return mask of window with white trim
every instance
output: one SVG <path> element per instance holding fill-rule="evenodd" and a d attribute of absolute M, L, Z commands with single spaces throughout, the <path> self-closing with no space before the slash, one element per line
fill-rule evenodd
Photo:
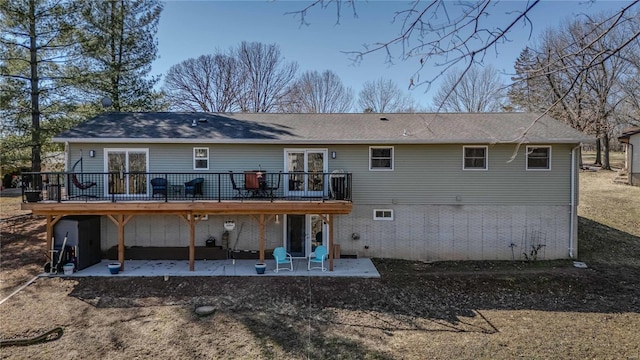
<path fill-rule="evenodd" d="M 463 146 L 463 170 L 488 170 L 488 146 Z"/>
<path fill-rule="evenodd" d="M 373 219 L 376 220 L 394 220 L 394 216 L 393 209 L 374 209 L 373 212 Z"/>
<path fill-rule="evenodd" d="M 193 170 L 209 170 L 209 148 L 203 148 L 197 147 L 193 149 Z"/>
<path fill-rule="evenodd" d="M 526 170 L 551 170 L 551 146 L 526 146 Z"/>
<path fill-rule="evenodd" d="M 387 146 L 371 146 L 369 149 L 369 170 L 376 170 L 374 171 L 385 170 L 389 171 L 393 170 L 394 156 L 394 148 Z"/>

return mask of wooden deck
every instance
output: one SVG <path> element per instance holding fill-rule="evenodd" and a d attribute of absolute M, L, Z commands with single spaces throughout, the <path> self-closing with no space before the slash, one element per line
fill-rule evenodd
<path fill-rule="evenodd" d="M 333 227 L 333 215 L 348 214 L 352 211 L 352 202 L 342 200 L 320 200 L 300 201 L 285 200 L 263 201 L 230 200 L 224 201 L 199 200 L 183 201 L 155 201 L 151 200 L 110 202 L 111 201 L 73 201 L 69 200 L 61 202 L 51 201 L 26 202 L 21 205 L 22 210 L 31 210 L 34 215 L 46 216 L 47 220 L 46 230 L 47 249 L 51 249 L 54 225 L 65 216 L 72 215 L 99 215 L 107 217 L 118 227 L 118 258 L 121 264 L 121 270 L 125 267 L 125 235 L 124 227 L 136 215 L 176 215 L 189 224 L 190 232 L 189 257 L 190 270 L 194 272 L 195 254 L 195 226 L 201 219 L 200 215 L 215 214 L 251 215 L 258 223 L 260 227 L 260 261 L 265 262 L 265 224 L 279 214 L 318 214 L 328 225 L 329 255 L 329 270 L 333 271 L 333 246 L 334 242 Z"/>

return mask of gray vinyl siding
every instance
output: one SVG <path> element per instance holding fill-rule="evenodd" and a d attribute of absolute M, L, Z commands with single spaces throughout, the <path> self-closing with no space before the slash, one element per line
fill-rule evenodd
<path fill-rule="evenodd" d="M 462 170 L 462 154 L 463 144 L 458 145 L 394 145 L 394 171 L 369 171 L 369 146 L 345 146 L 335 147 L 341 164 L 335 168 L 342 168 L 346 171 L 353 173 L 353 203 L 384 205 L 402 204 L 406 205 L 427 204 L 456 204 L 460 205 L 483 204 L 543 204 L 566 205 L 570 203 L 570 181 L 571 145 L 553 145 L 551 153 L 551 171 L 525 171 L 525 146 L 520 147 L 515 158 L 510 162 L 517 145 L 496 145 L 488 147 L 489 167 L 487 171 Z"/>
<path fill-rule="evenodd" d="M 394 171 L 369 171 L 369 145 L 334 145 L 302 146 L 226 144 L 71 144 L 69 149 L 71 167 L 79 157 L 81 148 L 84 156 L 83 171 L 88 172 L 104 172 L 104 148 L 149 148 L 149 172 L 170 172 L 205 173 L 252 170 L 260 168 L 269 172 L 284 171 L 284 148 L 304 148 L 327 149 L 329 171 L 340 169 L 353 174 L 352 197 L 355 204 L 391 205 L 415 205 L 419 204 L 444 205 L 515 205 L 519 204 L 538 205 L 568 205 L 570 201 L 571 144 L 551 144 L 551 171 L 529 171 L 525 170 L 526 146 L 506 145 L 488 145 L 488 171 L 462 170 L 464 144 L 448 145 L 394 145 Z M 193 170 L 193 147 L 209 147 L 209 170 Z M 97 155 L 93 158 L 88 157 L 89 150 L 95 150 Z M 336 160 L 330 157 L 332 150 L 336 152 Z M 516 157 L 511 159 L 517 148 Z"/>

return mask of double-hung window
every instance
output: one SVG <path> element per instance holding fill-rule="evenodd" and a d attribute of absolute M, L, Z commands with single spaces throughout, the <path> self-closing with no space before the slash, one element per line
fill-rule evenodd
<path fill-rule="evenodd" d="M 526 170 L 551 170 L 551 146 L 526 146 Z"/>
<path fill-rule="evenodd" d="M 389 146 L 371 146 L 369 149 L 369 170 L 381 171 L 384 170 L 388 171 L 392 171 L 394 167 L 394 148 Z"/>
<path fill-rule="evenodd" d="M 193 170 L 209 170 L 209 148 L 199 147 L 193 148 Z"/>
<path fill-rule="evenodd" d="M 463 146 L 463 170 L 488 170 L 488 146 Z"/>

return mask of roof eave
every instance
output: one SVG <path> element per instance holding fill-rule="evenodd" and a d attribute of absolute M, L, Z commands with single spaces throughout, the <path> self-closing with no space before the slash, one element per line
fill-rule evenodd
<path fill-rule="evenodd" d="M 567 143 L 571 144 L 576 143 L 590 143 L 595 141 L 595 139 L 587 138 L 560 138 L 556 139 L 534 138 L 524 140 L 471 139 L 411 139 L 407 138 L 389 139 L 274 139 L 217 139 L 203 138 L 185 139 L 163 138 L 72 138 L 54 137 L 51 141 L 59 143 L 121 143 L 142 144 L 155 143 L 159 144 L 182 143 L 187 143 L 200 144 L 204 143 L 219 144 L 373 144 L 371 143 L 380 144 L 506 144 L 529 143 L 539 143 L 560 144 Z"/>

